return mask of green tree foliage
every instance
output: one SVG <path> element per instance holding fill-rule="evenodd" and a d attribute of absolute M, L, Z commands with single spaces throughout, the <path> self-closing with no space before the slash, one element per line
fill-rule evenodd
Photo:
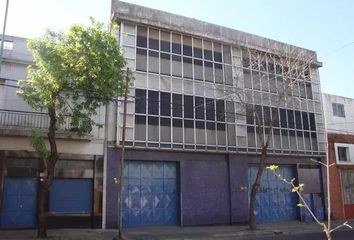
<path fill-rule="evenodd" d="M 35 66 L 28 67 L 28 79 L 19 82 L 20 89 L 18 93 L 35 109 L 42 111 L 52 107 L 56 110 L 57 124 L 63 123 L 66 118 L 70 115 L 71 121 L 71 127 L 81 134 L 90 132 L 93 124 L 91 117 L 95 114 L 98 107 L 111 101 L 113 97 L 123 95 L 125 83 L 124 78 L 125 71 L 123 69 L 125 65 L 125 61 L 117 44 L 117 40 L 113 32 L 109 32 L 104 30 L 101 24 L 92 20 L 91 26 L 87 27 L 80 25 L 73 25 L 66 34 L 47 31 L 42 38 L 34 39 L 28 41 L 28 45 L 33 55 Z"/>
<path fill-rule="evenodd" d="M 70 125 L 70 129 L 80 135 L 89 133 L 95 123 L 92 119 L 99 107 L 109 103 L 116 97 L 125 95 L 126 87 L 129 83 L 131 74 L 125 68 L 126 63 L 117 42 L 115 31 L 105 31 L 102 24 L 92 20 L 91 25 L 87 27 L 82 25 L 73 25 L 67 33 L 59 33 L 47 30 L 43 37 L 27 41 L 36 65 L 28 67 L 28 79 L 20 81 L 18 94 L 35 110 L 47 112 L 50 120 L 46 136 L 49 144 L 49 150 L 45 144 L 45 136 L 40 132 L 33 132 L 30 141 L 41 161 L 40 168 L 40 181 L 38 199 L 38 237 L 46 237 L 46 215 L 47 195 L 54 177 L 55 165 L 59 158 L 56 141 L 56 130 L 60 124 Z"/>

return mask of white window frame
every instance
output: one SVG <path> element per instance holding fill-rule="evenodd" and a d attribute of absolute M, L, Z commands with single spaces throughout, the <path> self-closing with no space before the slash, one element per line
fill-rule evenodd
<path fill-rule="evenodd" d="M 341 143 L 335 143 L 334 145 L 335 149 L 336 163 L 339 165 L 354 165 L 354 142 L 353 144 Z M 348 161 L 339 161 L 339 158 L 338 147 L 344 147 L 348 148 Z"/>

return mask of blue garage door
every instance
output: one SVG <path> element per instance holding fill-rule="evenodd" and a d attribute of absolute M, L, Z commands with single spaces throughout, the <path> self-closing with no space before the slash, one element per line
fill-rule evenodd
<path fill-rule="evenodd" d="M 3 201 L 1 223 L 1 228 L 27 228 L 34 227 L 36 223 L 37 189 L 37 179 L 33 178 L 14 178 L 6 177 L 4 183 Z"/>
<path fill-rule="evenodd" d="M 90 214 L 92 207 L 92 194 L 93 184 L 92 179 L 55 179 L 52 184 L 50 194 L 49 211 L 54 214 Z"/>
<path fill-rule="evenodd" d="M 296 193 L 291 192 L 291 187 L 278 179 L 273 173 L 267 170 L 264 170 L 261 181 L 261 185 L 257 193 L 256 198 L 255 208 L 256 214 L 255 214 L 257 222 L 268 222 L 273 221 L 292 220 L 296 220 L 298 217 L 297 206 L 296 206 L 298 202 L 297 198 Z M 295 177 L 295 171 L 293 167 L 287 166 L 279 166 L 278 172 L 285 178 L 289 180 Z M 258 170 L 258 166 L 250 166 L 248 180 L 249 178 L 249 194 L 253 184 Z"/>
<path fill-rule="evenodd" d="M 156 162 L 128 161 L 125 169 L 123 203 L 123 225 L 127 227 L 147 225 L 177 225 L 177 203 L 178 199 L 176 165 L 176 163 Z"/>

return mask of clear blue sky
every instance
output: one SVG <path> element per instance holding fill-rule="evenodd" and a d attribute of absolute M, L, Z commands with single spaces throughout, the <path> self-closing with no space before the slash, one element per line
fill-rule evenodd
<path fill-rule="evenodd" d="M 324 63 L 320 71 L 323 92 L 354 98 L 354 11 L 354 0 L 299 0 L 295 1 L 285 0 L 125 0 L 129 2 L 178 14 L 233 28 L 314 50 L 318 53 L 318 59 Z M 111 0 L 10 0 L 10 5 L 7 29 L 7 34 L 12 35 L 26 37 L 40 36 L 46 27 L 56 30 L 65 30 L 72 23 L 89 23 L 89 15 L 102 22 L 109 22 Z M 0 23 L 2 28 L 5 0 L 0 0 Z"/>

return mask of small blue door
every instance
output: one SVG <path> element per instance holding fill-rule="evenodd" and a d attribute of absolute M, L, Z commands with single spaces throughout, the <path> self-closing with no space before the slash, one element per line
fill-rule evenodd
<path fill-rule="evenodd" d="M 177 225 L 177 204 L 178 200 L 177 181 L 176 163 L 164 162 L 159 162 L 127 161 L 125 169 L 124 182 L 123 205 L 123 225 L 126 227 L 149 225 Z"/>
<path fill-rule="evenodd" d="M 1 228 L 30 228 L 35 226 L 36 222 L 37 191 L 37 179 L 33 178 L 16 178 L 6 177 L 4 183 L 3 201 L 1 223 Z"/>
<path fill-rule="evenodd" d="M 93 184 L 92 179 L 54 179 L 51 187 L 50 192 L 49 211 L 53 214 L 90 214 L 92 207 L 92 194 Z"/>
<path fill-rule="evenodd" d="M 267 222 L 287 220 L 296 220 L 298 217 L 298 213 L 297 209 L 298 199 L 296 193 L 293 193 L 291 187 L 277 178 L 273 173 L 265 169 L 262 176 L 261 180 L 261 184 L 259 188 L 256 196 L 255 209 L 255 216 L 257 222 Z M 279 166 L 278 171 L 284 179 L 290 180 L 295 177 L 295 168 L 288 166 Z M 258 170 L 258 166 L 252 165 L 249 168 L 249 174 L 248 178 L 249 184 L 249 195 L 253 184 Z"/>

